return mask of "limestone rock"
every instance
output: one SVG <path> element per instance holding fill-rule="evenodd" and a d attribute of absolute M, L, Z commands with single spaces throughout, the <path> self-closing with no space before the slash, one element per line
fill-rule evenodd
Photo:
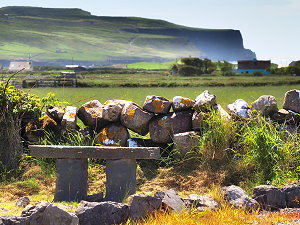
<path fill-rule="evenodd" d="M 237 186 L 233 185 L 230 186 L 224 187 L 222 189 L 223 193 L 224 191 L 224 196 L 227 201 L 236 208 L 245 208 L 245 209 L 250 211 L 255 210 L 257 210 L 259 206 L 258 202 L 254 199 L 249 197 L 243 189 Z"/>
<path fill-rule="evenodd" d="M 195 111 L 193 114 L 192 119 L 192 129 L 195 130 L 200 130 L 200 127 L 201 129 L 203 123 L 203 119 L 204 117 L 202 112 Z"/>
<path fill-rule="evenodd" d="M 184 200 L 188 208 L 194 208 L 198 211 L 214 210 L 220 207 L 220 205 L 217 201 L 213 199 L 211 195 L 203 195 L 191 194 L 186 198 Z"/>
<path fill-rule="evenodd" d="M 78 116 L 80 120 L 84 123 L 84 125 L 89 127 L 92 129 L 99 130 L 108 124 L 108 122 L 107 121 L 103 119 L 102 112 L 102 104 L 97 100 L 94 100 L 87 102 L 80 107 L 78 111 Z"/>
<path fill-rule="evenodd" d="M 190 109 L 193 107 L 195 102 L 192 99 L 183 97 L 181 96 L 175 96 L 173 99 L 172 103 L 172 107 L 174 111 L 181 111 L 185 110 Z"/>
<path fill-rule="evenodd" d="M 69 106 L 67 106 L 65 112 L 65 113 L 62 120 L 62 125 L 65 129 L 69 130 L 76 129 L 77 127 L 77 107 Z"/>
<path fill-rule="evenodd" d="M 249 118 L 250 116 L 250 109 L 247 103 L 242 99 L 238 99 L 233 103 L 228 105 L 227 108 L 232 116 L 236 117 L 237 118 Z"/>
<path fill-rule="evenodd" d="M 210 111 L 210 109 L 214 107 L 217 103 L 216 100 L 216 96 L 208 92 L 210 91 L 206 90 L 199 95 L 197 97 L 195 100 L 194 109 L 197 111 L 201 111 L 205 112 Z"/>
<path fill-rule="evenodd" d="M 30 225 L 28 219 L 23 217 L 13 216 L 2 216 L 4 217 L 0 217 L 0 225 Z"/>
<path fill-rule="evenodd" d="M 129 206 L 125 204 L 113 202 L 99 202 L 101 203 L 93 202 L 82 202 L 76 212 L 77 217 L 78 216 L 79 220 L 79 224 L 98 225 L 103 224 L 108 225 L 125 223 L 127 220 L 129 216 Z"/>
<path fill-rule="evenodd" d="M 151 120 L 149 126 L 150 136 L 153 141 L 157 143 L 167 143 L 172 141 L 173 134 L 180 133 L 188 131 L 191 131 L 192 127 L 192 111 L 181 111 L 179 112 L 169 113 L 165 115 L 161 115 L 157 116 Z"/>
<path fill-rule="evenodd" d="M 172 105 L 172 102 L 169 100 L 163 97 L 159 96 L 147 96 L 143 106 L 143 109 L 153 113 L 160 114 L 164 114 L 168 113 Z"/>
<path fill-rule="evenodd" d="M 150 215 L 155 211 L 159 210 L 161 208 L 162 200 L 162 199 L 150 196 L 145 195 L 135 194 L 136 195 L 132 195 L 131 198 L 129 205 L 130 205 L 130 218 L 134 219 L 140 219 Z"/>
<path fill-rule="evenodd" d="M 175 134 L 174 135 L 173 139 L 175 147 L 181 157 L 183 157 L 190 151 L 194 150 L 199 144 L 200 135 L 197 133 L 193 131 L 189 131 L 187 132 Z"/>
<path fill-rule="evenodd" d="M 285 93 L 283 108 L 287 110 L 291 110 L 297 113 L 300 113 L 300 90 L 291 90 Z"/>
<path fill-rule="evenodd" d="M 264 96 L 260 96 L 252 105 L 252 110 L 254 110 L 256 111 L 263 116 L 268 116 L 278 111 L 277 102 L 275 97 L 270 95 L 262 95 Z"/>
<path fill-rule="evenodd" d="M 155 193 L 154 197 L 159 198 L 162 200 L 162 205 L 164 209 L 169 209 L 176 212 L 180 212 L 181 210 L 185 209 L 185 205 L 184 201 L 174 190 L 170 189 L 171 190 L 164 191 L 160 191 Z"/>
<path fill-rule="evenodd" d="M 61 108 L 50 106 L 52 107 L 50 107 L 46 110 L 46 114 L 54 120 L 59 123 L 62 121 L 64 114 L 65 113 L 64 110 L 60 109 Z"/>
<path fill-rule="evenodd" d="M 125 104 L 129 102 L 130 101 L 123 101 L 125 102 L 119 101 L 112 101 L 112 100 L 104 103 L 102 107 L 102 115 L 103 119 L 107 120 L 108 121 L 114 122 L 119 121 L 121 114 L 123 108 Z"/>
<path fill-rule="evenodd" d="M 150 119 L 154 116 L 154 114 L 142 110 L 138 105 L 134 103 L 129 103 L 131 104 L 126 104 L 123 108 L 121 115 L 121 118 L 120 118 L 122 125 L 135 132 L 141 135 L 146 135 L 149 131 L 149 123 Z"/>
<path fill-rule="evenodd" d="M 272 210 L 286 207 L 286 204 L 285 195 L 280 189 L 270 185 L 261 185 L 256 187 L 255 187 L 253 191 L 253 198 L 259 203 L 262 208 L 268 210 Z"/>
<path fill-rule="evenodd" d="M 17 206 L 25 208 L 26 206 L 30 204 L 30 199 L 26 196 L 22 196 L 24 197 L 19 198 L 17 202 L 16 203 Z"/>
<path fill-rule="evenodd" d="M 289 208 L 300 208 L 300 185 L 289 185 L 282 188 L 282 192 L 285 194 L 286 202 L 286 206 Z"/>
<path fill-rule="evenodd" d="M 220 105 L 219 104 L 215 107 L 216 111 L 217 111 L 219 112 L 222 119 L 226 120 L 230 120 L 232 119 L 228 112 Z"/>
<path fill-rule="evenodd" d="M 126 143 L 130 136 L 128 131 L 127 128 L 118 123 L 113 123 L 115 124 L 111 124 L 102 129 L 95 139 L 96 144 L 101 144 L 111 146 L 126 146 Z"/>

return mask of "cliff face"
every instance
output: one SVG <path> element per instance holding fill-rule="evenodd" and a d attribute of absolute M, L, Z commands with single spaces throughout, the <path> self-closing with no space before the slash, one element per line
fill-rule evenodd
<path fill-rule="evenodd" d="M 3 31 L 0 37 L 0 60 L 7 60 L 13 58 L 27 57 L 30 53 L 33 60 L 42 64 L 63 64 L 74 58 L 76 63 L 87 64 L 93 63 L 98 64 L 127 63 L 141 61 L 165 61 L 187 56 L 200 57 L 206 57 L 215 60 L 228 60 L 251 59 L 255 58 L 255 53 L 244 48 L 241 33 L 237 30 L 221 30 L 190 28 L 170 23 L 166 21 L 132 17 L 109 17 L 93 16 L 88 12 L 78 9 L 54 9 L 31 7 L 6 7 L 0 9 L 0 30 Z"/>

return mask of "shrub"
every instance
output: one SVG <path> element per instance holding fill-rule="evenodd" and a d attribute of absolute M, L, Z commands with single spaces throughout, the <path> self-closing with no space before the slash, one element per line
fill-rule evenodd
<path fill-rule="evenodd" d="M 263 76 L 263 73 L 260 71 L 254 71 L 253 74 L 253 76 Z"/>

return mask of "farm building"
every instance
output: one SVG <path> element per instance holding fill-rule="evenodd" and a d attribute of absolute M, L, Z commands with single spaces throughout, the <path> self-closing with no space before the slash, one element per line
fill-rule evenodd
<path fill-rule="evenodd" d="M 9 69 L 9 71 L 18 71 L 23 69 L 24 67 L 24 71 L 31 71 L 33 70 L 32 63 L 27 61 L 13 61 L 15 62 L 10 62 Z"/>
<path fill-rule="evenodd" d="M 271 66 L 271 60 L 259 60 L 253 59 L 255 60 L 242 60 L 238 61 L 238 67 L 236 71 L 236 72 L 243 73 L 252 73 L 256 71 L 259 71 L 263 73 L 264 74 L 268 74 L 270 73 L 266 70 L 269 69 Z"/>

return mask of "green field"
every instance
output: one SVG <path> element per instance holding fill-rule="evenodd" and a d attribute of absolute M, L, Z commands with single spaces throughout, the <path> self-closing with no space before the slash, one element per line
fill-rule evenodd
<path fill-rule="evenodd" d="M 162 63 L 154 62 L 142 62 L 129 64 L 128 63 L 127 68 L 132 69 L 138 69 L 155 70 L 166 70 L 170 69 L 172 65 L 176 63 L 175 61 L 171 61 L 169 62 Z"/>
<path fill-rule="evenodd" d="M 231 103 L 235 100 L 241 98 L 250 103 L 257 99 L 260 95 L 273 95 L 277 98 L 279 109 L 282 105 L 285 92 L 291 89 L 300 89 L 300 85 L 285 85 L 283 86 L 272 86 L 250 87 L 211 87 L 207 86 L 199 87 L 188 87 L 166 88 L 158 88 L 160 87 L 152 88 L 47 88 L 25 89 L 24 90 L 42 97 L 46 96 L 48 92 L 53 92 L 61 100 L 69 101 L 70 105 L 78 106 L 90 100 L 96 99 L 103 103 L 107 100 L 112 99 L 120 99 L 131 100 L 142 105 L 147 95 L 156 95 L 163 96 L 170 99 L 178 95 L 188 97 L 195 99 L 199 94 L 205 90 L 208 90 L 217 96 L 217 102 L 224 106 L 227 104 Z"/>

